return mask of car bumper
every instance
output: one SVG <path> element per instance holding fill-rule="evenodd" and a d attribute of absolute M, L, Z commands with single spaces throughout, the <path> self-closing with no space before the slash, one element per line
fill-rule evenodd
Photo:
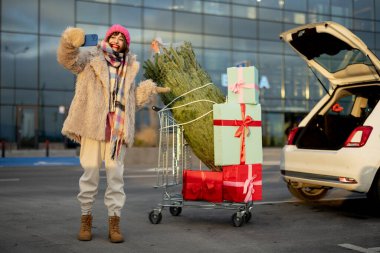
<path fill-rule="evenodd" d="M 377 150 L 354 148 L 343 148 L 339 150 L 315 150 L 299 149 L 293 145 L 287 145 L 283 148 L 280 166 L 282 174 L 286 182 L 296 182 L 308 185 L 315 185 L 327 187 L 341 188 L 352 191 L 363 192 L 368 192 L 379 165 L 379 158 Z"/>

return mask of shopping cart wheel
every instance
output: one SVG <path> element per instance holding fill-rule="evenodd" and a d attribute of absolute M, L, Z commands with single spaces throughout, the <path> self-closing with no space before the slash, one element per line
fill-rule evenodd
<path fill-rule="evenodd" d="M 238 227 L 242 226 L 244 221 L 244 214 L 243 216 L 239 213 L 234 213 L 232 216 L 232 220 L 233 226 Z"/>
<path fill-rule="evenodd" d="M 160 223 L 162 219 L 162 215 L 161 212 L 158 212 L 154 210 L 150 212 L 149 215 L 149 219 L 152 224 L 158 224 Z"/>
<path fill-rule="evenodd" d="M 175 207 L 173 206 L 169 208 L 170 213 L 174 216 L 179 216 L 182 211 L 182 208 L 180 207 Z"/>
<path fill-rule="evenodd" d="M 250 211 L 246 211 L 248 212 L 245 212 L 244 216 L 242 217 L 244 217 L 244 221 L 247 223 L 251 220 L 252 216 L 251 212 Z"/>

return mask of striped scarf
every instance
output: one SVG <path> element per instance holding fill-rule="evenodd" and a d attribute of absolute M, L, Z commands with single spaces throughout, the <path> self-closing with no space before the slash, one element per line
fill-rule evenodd
<path fill-rule="evenodd" d="M 110 46 L 107 42 L 103 40 L 101 44 L 105 59 L 107 60 L 109 66 L 110 76 L 110 86 L 111 88 L 113 83 L 113 90 L 110 91 L 111 94 L 110 99 L 110 106 L 109 110 L 114 112 L 113 124 L 111 124 L 110 146 L 111 158 L 112 159 L 118 158 L 120 151 L 124 138 L 125 110 L 125 106 L 124 91 L 126 75 L 127 63 L 123 53 L 118 53 L 112 50 Z"/>

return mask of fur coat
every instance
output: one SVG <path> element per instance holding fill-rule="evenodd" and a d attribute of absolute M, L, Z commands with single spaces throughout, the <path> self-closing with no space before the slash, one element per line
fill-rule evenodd
<path fill-rule="evenodd" d="M 69 109 L 68 114 L 63 126 L 62 133 L 70 139 L 79 143 L 81 137 L 85 137 L 100 141 L 105 141 L 105 135 L 106 121 L 110 96 L 109 95 L 109 69 L 102 50 L 99 45 L 87 50 L 79 49 L 84 42 L 84 32 L 82 29 L 69 27 L 63 32 L 57 52 L 57 61 L 64 67 L 76 75 L 75 93 Z M 154 93 L 156 94 L 156 86 L 154 82 L 150 80 L 145 80 L 136 88 L 134 80 L 139 70 L 139 64 L 136 60 L 136 56 L 128 52 L 127 74 L 124 93 L 125 99 L 125 120 L 124 129 L 125 137 L 124 141 L 131 147 L 133 144 L 135 129 L 135 113 L 136 109 L 149 102 Z"/>

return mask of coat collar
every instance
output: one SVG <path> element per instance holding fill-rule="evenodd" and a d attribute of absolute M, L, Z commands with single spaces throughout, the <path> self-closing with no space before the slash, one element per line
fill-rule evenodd
<path fill-rule="evenodd" d="M 108 65 L 106 59 L 104 58 L 102 49 L 98 46 L 97 50 L 92 52 L 93 57 L 91 58 L 90 63 L 91 67 L 93 68 L 96 75 L 99 79 L 106 90 L 109 90 L 109 74 Z M 126 84 L 125 82 L 126 88 L 128 91 L 139 70 L 139 64 L 136 60 L 136 55 L 129 53 L 128 54 L 127 71 Z"/>

